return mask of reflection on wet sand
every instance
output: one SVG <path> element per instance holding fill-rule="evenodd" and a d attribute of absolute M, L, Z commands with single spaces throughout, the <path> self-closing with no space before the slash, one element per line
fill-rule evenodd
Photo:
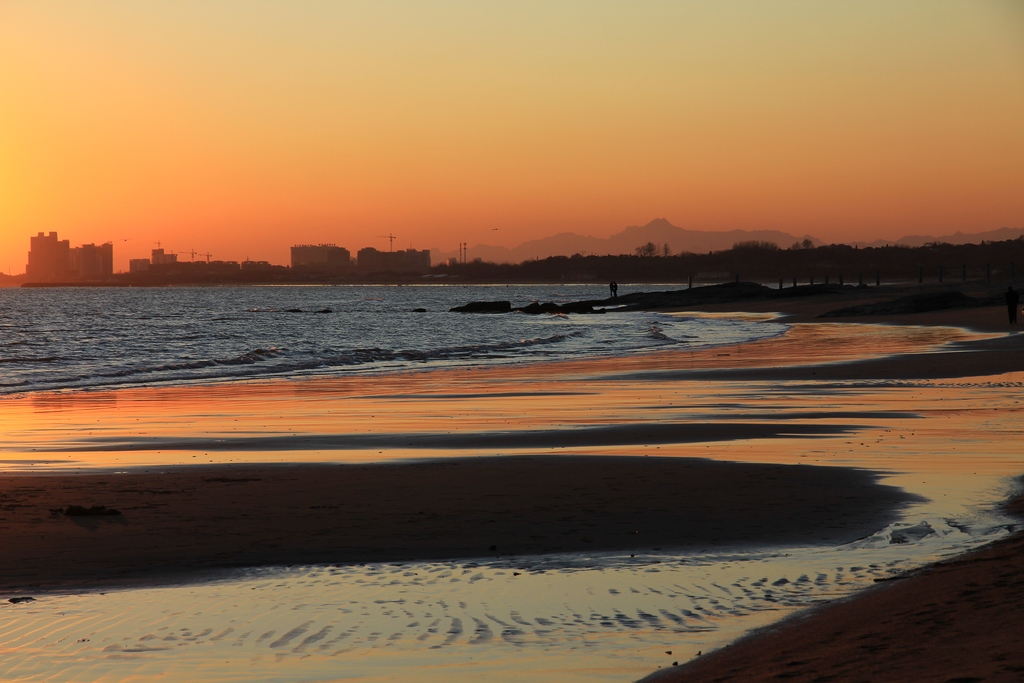
<path fill-rule="evenodd" d="M 33 603 L 0 606 L 0 677 L 24 680 L 93 680 L 156 676 L 169 681 L 223 681 L 277 680 L 310 681 L 357 679 L 361 681 L 409 680 L 436 683 L 451 681 L 629 681 L 660 667 L 687 660 L 792 611 L 883 580 L 950 547 L 980 542 L 954 528 L 938 525 L 932 535 L 903 534 L 898 524 L 851 546 L 689 555 L 666 554 L 549 556 L 494 560 L 305 567 L 240 573 L 197 585 L 69 595 L 42 595 Z"/>
<path fill-rule="evenodd" d="M 890 410 L 889 402 L 852 401 L 823 407 L 839 419 L 812 417 L 785 420 L 784 428 L 772 423 L 782 417 L 822 412 L 816 384 L 798 387 L 792 382 L 733 381 L 719 382 L 688 378 L 686 372 L 719 368 L 790 367 L 799 361 L 812 364 L 864 358 L 867 348 L 873 356 L 931 351 L 951 342 L 986 338 L 950 328 L 924 328 L 834 324 L 794 326 L 787 335 L 743 346 L 614 360 L 603 359 L 516 368 L 468 369 L 370 377 L 121 391 L 79 394 L 63 411 L 37 410 L 34 401 L 7 399 L 0 421 L 7 437 L 0 460 L 42 458 L 80 468 L 251 461 L 373 461 L 455 454 L 497 454 L 545 448 L 573 453 L 574 443 L 592 450 L 605 443 L 628 455 L 656 440 L 665 449 L 677 444 L 792 434 L 839 433 L 846 427 L 878 424 L 873 413 Z M 764 400 L 776 406 L 784 398 L 773 419 L 764 419 Z M 916 411 L 896 403 L 908 418 Z M 758 425 L 740 426 L 755 416 Z M 603 428 L 588 438 L 585 430 Z M 669 431 L 659 438 L 644 435 Z M 84 457 L 75 451 L 97 451 Z M 631 375 L 643 371 L 643 381 Z"/>
<path fill-rule="evenodd" d="M 266 463 L 313 462 L 382 463 L 476 456 L 659 456 L 770 464 L 865 468 L 922 499 L 904 508 L 902 518 L 853 543 L 830 548 L 790 540 L 770 551 L 711 552 L 667 547 L 626 554 L 581 552 L 562 557 L 523 555 L 465 560 L 266 570 L 211 583 L 78 596 L 30 590 L 37 601 L 2 605 L 0 631 L 4 677 L 56 680 L 112 679 L 166 672 L 170 680 L 185 680 L 198 669 L 210 680 L 392 678 L 398 670 L 407 680 L 630 680 L 719 645 L 800 606 L 847 592 L 928 560 L 956 553 L 1005 532 L 1007 521 L 995 510 L 1024 466 L 1019 444 L 1024 432 L 1020 395 L 1024 372 L 1002 373 L 1000 357 L 985 354 L 1006 339 L 943 328 L 908 328 L 862 325 L 796 325 L 784 337 L 735 348 L 602 361 L 325 380 L 120 391 L 112 403 L 99 393 L 78 395 L 67 406 L 5 399 L 0 428 L 7 437 L 0 456 L 7 471 L 37 471 L 48 476 L 5 479 L 0 501 L 14 517 L 94 535 L 119 534 L 133 522 L 82 530 L 44 508 L 48 477 L 57 482 L 76 470 L 115 482 L 129 466 L 153 474 L 181 464 L 229 465 L 234 471 L 221 475 L 226 505 L 245 486 L 243 468 Z M 166 487 L 151 486 L 149 513 L 158 516 Z M 239 505 L 238 524 L 273 526 L 277 521 L 252 517 Z M 899 354 L 902 380 L 887 376 L 887 354 Z M 648 502 L 641 491 L 616 503 L 627 508 Z M 48 507 L 112 502 L 55 500 Z M 294 469 L 278 464 L 275 477 L 289 478 Z M 332 509 L 306 512 L 329 522 Z M 972 378 L 977 362 L 989 365 Z M 595 460 L 568 457 L 582 466 Z"/>

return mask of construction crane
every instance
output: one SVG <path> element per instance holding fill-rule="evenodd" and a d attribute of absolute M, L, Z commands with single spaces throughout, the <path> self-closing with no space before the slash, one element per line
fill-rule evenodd
<path fill-rule="evenodd" d="M 379 236 L 377 237 L 384 238 L 390 239 L 389 240 L 389 252 L 394 250 L 393 249 L 393 242 L 395 238 L 397 237 L 390 233 L 386 236 Z"/>
<path fill-rule="evenodd" d="M 196 256 L 198 252 L 196 252 L 193 248 L 190 252 L 186 252 L 186 253 L 190 253 L 190 261 L 194 263 L 194 257 Z"/>
<path fill-rule="evenodd" d="M 208 252 L 204 254 L 200 254 L 200 256 L 205 256 L 208 264 L 210 261 L 212 254 L 211 254 Z"/>

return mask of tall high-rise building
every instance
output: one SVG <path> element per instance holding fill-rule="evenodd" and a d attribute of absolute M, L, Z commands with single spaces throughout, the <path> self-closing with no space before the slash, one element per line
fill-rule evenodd
<path fill-rule="evenodd" d="M 30 248 L 26 270 L 26 279 L 30 282 L 53 282 L 67 279 L 71 273 L 71 264 L 69 240 L 59 240 L 56 232 L 51 232 L 47 235 L 40 231 L 38 235 L 30 238 Z"/>
<path fill-rule="evenodd" d="M 151 261 L 151 265 L 161 265 L 177 263 L 177 254 L 173 253 L 165 253 L 165 250 L 161 248 L 156 248 L 151 251 L 152 256 Z"/>
<path fill-rule="evenodd" d="M 79 279 L 92 280 L 109 278 L 113 273 L 113 246 L 110 242 L 101 245 L 89 244 L 71 248 L 68 240 L 59 240 L 56 232 L 41 233 L 31 238 L 26 275 L 27 282 L 60 282 Z"/>
<path fill-rule="evenodd" d="M 113 262 L 112 243 L 108 243 L 100 245 L 88 244 L 70 249 L 70 268 L 72 272 L 82 279 L 92 280 L 110 277 L 113 273 Z"/>

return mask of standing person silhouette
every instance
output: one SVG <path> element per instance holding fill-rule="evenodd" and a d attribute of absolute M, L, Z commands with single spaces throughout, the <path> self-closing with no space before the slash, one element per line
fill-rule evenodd
<path fill-rule="evenodd" d="M 615 280 L 611 281 L 609 286 L 610 292 L 612 298 L 617 298 L 617 294 L 618 286 Z"/>
<path fill-rule="evenodd" d="M 1020 297 L 1018 292 L 1014 290 L 1012 286 L 1008 286 L 1008 287 L 1005 297 L 1010 324 L 1017 324 L 1017 308 L 1020 302 Z"/>

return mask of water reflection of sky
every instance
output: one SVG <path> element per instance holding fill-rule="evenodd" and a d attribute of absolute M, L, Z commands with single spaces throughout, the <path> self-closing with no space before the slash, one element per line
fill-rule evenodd
<path fill-rule="evenodd" d="M 252 571 L 198 585 L 75 595 L 46 595 L 31 603 L 4 606 L 0 676 L 22 680 L 113 680 L 160 675 L 162 680 L 309 681 L 348 679 L 422 681 L 629 681 L 659 667 L 686 660 L 797 608 L 844 594 L 959 547 L 983 541 L 934 519 L 932 534 L 903 522 L 859 543 L 839 548 L 804 548 L 694 556 L 673 555 L 522 558 L 510 561 L 413 563 Z"/>
<path fill-rule="evenodd" d="M 456 409 L 464 426 L 483 429 L 501 415 L 508 429 L 656 421 L 728 422 L 749 418 L 831 424 L 844 412 L 870 416 L 856 433 L 829 437 L 558 449 L 558 453 L 694 456 L 726 460 L 862 467 L 885 472 L 884 481 L 928 498 L 907 508 L 902 521 L 864 540 L 836 548 L 781 548 L 725 554 L 520 558 L 514 561 L 446 562 L 259 570 L 194 585 L 73 595 L 38 594 L 36 602 L 0 605 L 0 679 L 60 681 L 113 680 L 161 675 L 167 680 L 315 681 L 345 679 L 423 681 L 628 681 L 717 646 L 800 607 L 847 593 L 904 570 L 979 544 L 1006 532 L 996 506 L 1009 494 L 1024 465 L 1019 445 L 1024 437 L 1023 374 L 935 381 L 761 382 L 665 381 L 623 382 L 600 367 L 581 390 L 577 371 L 449 374 L 443 383 L 427 375 L 360 383 L 255 387 L 243 397 L 229 391 L 97 394 L 70 403 L 20 400 L 8 403 L 0 425 L 20 447 L 2 453 L 7 469 L 32 469 L 31 456 L 45 458 L 44 444 L 86 432 L 101 416 L 119 416 L 97 432 L 114 437 L 142 429 L 167 435 L 182 434 L 184 425 L 225 434 L 240 420 L 242 433 L 266 433 L 268 420 L 283 415 L 292 434 L 364 424 L 383 434 L 433 422 Z M 187 462 L 191 454 L 126 452 L 116 455 L 70 454 L 82 465 L 103 467 Z M 397 448 L 384 453 L 352 451 L 321 456 L 355 461 L 428 457 L 435 453 Z M 312 460 L 311 452 L 224 454 L 221 461 Z M 812 354 L 814 343 L 792 334 L 778 357 Z M 642 361 L 655 371 L 672 361 L 667 358 Z"/>

